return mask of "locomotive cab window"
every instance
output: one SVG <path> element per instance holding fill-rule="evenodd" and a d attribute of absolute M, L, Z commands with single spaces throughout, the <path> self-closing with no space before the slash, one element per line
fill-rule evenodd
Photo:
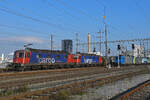
<path fill-rule="evenodd" d="M 13 57 L 13 58 L 17 58 L 17 53 L 15 53 Z"/>
<path fill-rule="evenodd" d="M 23 58 L 23 53 L 19 53 L 19 58 Z"/>

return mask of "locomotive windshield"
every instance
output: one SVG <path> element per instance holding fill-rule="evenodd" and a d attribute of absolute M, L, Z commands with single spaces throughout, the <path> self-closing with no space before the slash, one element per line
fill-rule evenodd
<path fill-rule="evenodd" d="M 25 54 L 24 56 L 24 51 L 17 51 L 16 53 L 15 51 L 13 58 L 23 58 L 25 56 L 25 58 L 28 58 L 32 55 L 28 52 L 25 52 L 26 56 Z"/>
<path fill-rule="evenodd" d="M 14 58 L 18 57 L 16 56 L 16 52 L 15 51 L 13 58 Z"/>
<path fill-rule="evenodd" d="M 19 53 L 19 58 L 23 58 L 24 53 L 23 55 L 23 53 Z"/>
<path fill-rule="evenodd" d="M 13 59 L 14 58 L 19 58 L 17 57 L 22 58 L 23 58 L 24 54 L 25 53 L 19 52 L 15 52 L 14 55 Z"/>

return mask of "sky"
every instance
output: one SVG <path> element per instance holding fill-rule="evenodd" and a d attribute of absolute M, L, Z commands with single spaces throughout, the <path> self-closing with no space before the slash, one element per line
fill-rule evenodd
<path fill-rule="evenodd" d="M 98 35 L 97 31 L 101 30 L 104 31 L 104 21 L 103 16 L 106 15 L 105 23 L 107 24 L 108 28 L 108 40 L 121 40 L 141 38 L 148 38 L 150 34 L 150 14 L 149 12 L 150 8 L 149 3 L 150 5 L 150 0 L 0 0 L 0 54 L 5 53 L 3 54 L 8 54 L 18 49 L 23 49 L 25 44 L 32 43 L 32 48 L 46 49 L 50 49 L 50 35 L 53 34 L 54 49 L 61 49 L 61 40 L 66 39 L 72 39 L 74 43 L 74 48 L 75 46 L 76 33 L 78 33 L 80 42 L 87 42 L 87 36 L 90 32 L 92 40 L 98 41 L 97 37 Z"/>

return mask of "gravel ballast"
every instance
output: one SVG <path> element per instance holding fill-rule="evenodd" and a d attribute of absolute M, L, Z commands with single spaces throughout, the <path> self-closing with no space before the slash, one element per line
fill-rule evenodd
<path fill-rule="evenodd" d="M 100 87 L 94 88 L 90 88 L 86 91 L 88 91 L 86 94 L 82 95 L 75 95 L 70 97 L 70 100 L 108 100 L 120 93 L 121 93 L 139 84 L 140 83 L 141 83 L 149 79 L 150 79 L 150 74 L 143 74 L 141 75 L 136 76 L 129 78 L 125 78 L 127 79 L 120 80 L 116 82 L 110 83 Z"/>

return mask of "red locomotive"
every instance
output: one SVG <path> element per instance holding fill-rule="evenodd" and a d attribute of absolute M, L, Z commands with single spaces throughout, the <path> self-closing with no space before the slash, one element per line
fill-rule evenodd
<path fill-rule="evenodd" d="M 103 63 L 102 57 L 97 55 L 91 54 L 69 54 L 65 52 L 61 51 L 56 51 L 46 50 L 34 49 L 28 48 L 25 50 L 19 50 L 15 51 L 13 61 L 14 65 L 16 65 L 21 68 L 21 66 L 33 69 L 50 68 L 65 68 L 67 66 L 72 67 L 76 67 L 78 64 L 78 67 L 84 66 L 91 65 L 91 66 L 102 65 Z"/>

